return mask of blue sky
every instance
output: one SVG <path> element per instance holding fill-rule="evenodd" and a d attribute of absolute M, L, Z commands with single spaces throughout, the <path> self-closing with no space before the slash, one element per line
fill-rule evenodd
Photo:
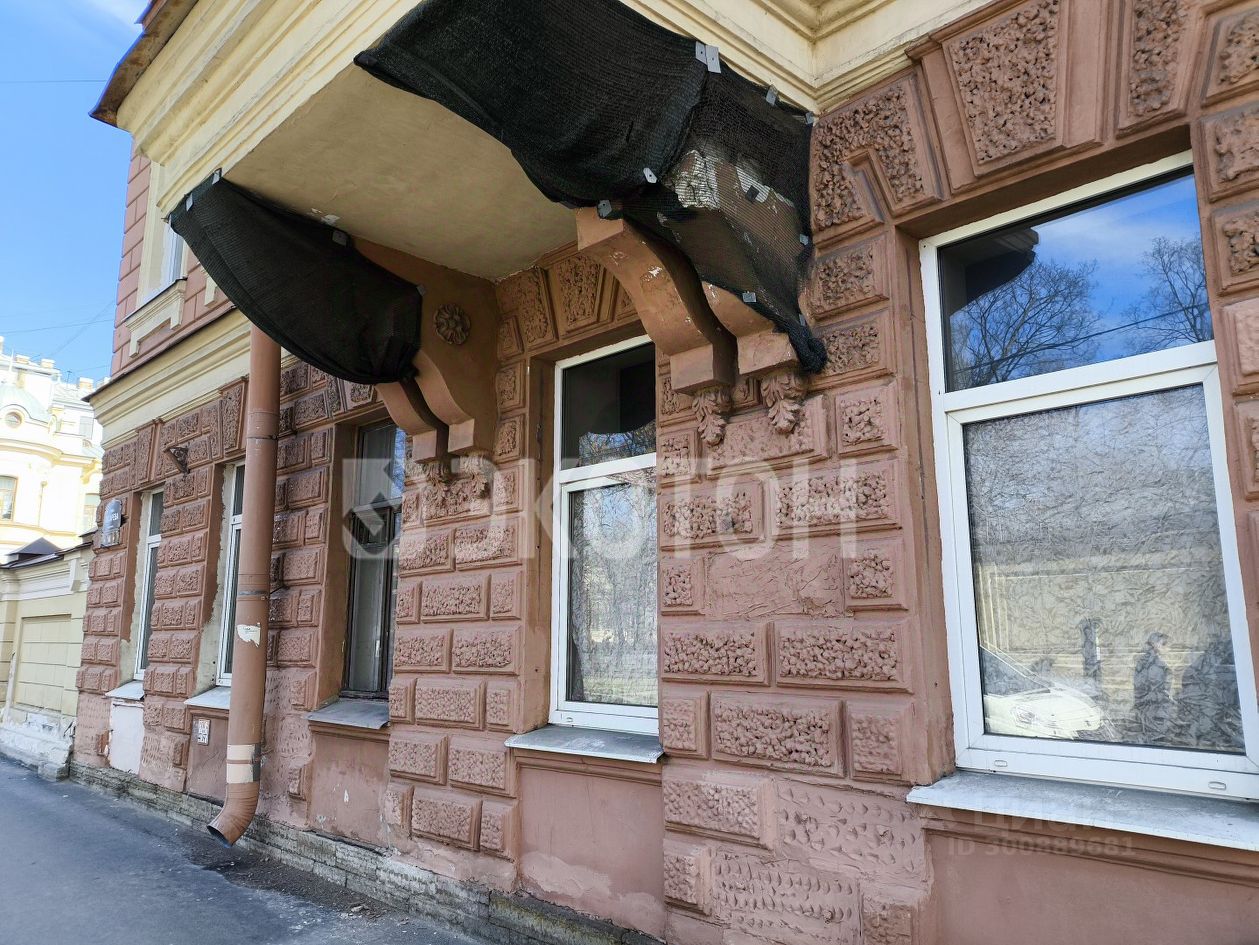
<path fill-rule="evenodd" d="M 0 331 L 7 351 L 54 359 L 65 375 L 99 378 L 108 372 L 130 149 L 129 135 L 89 118 L 106 79 L 139 32 L 134 22 L 145 6 L 144 0 L 0 0 L 0 114 L 8 144 L 0 150 L 0 205 L 6 210 L 0 240 Z"/>

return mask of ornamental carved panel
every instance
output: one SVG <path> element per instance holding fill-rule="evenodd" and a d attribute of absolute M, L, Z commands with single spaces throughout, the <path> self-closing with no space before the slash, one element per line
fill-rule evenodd
<path fill-rule="evenodd" d="M 1198 34 L 1197 5 L 1187 0 L 1127 0 L 1123 7 L 1122 48 L 1120 67 L 1119 129 L 1121 133 L 1182 114 L 1190 80 L 1195 38 Z"/>
<path fill-rule="evenodd" d="M 945 44 L 945 53 L 959 98 L 972 154 L 978 169 L 1053 147 L 1059 138 L 1062 101 L 1058 82 L 1063 0 L 1036 0 Z"/>
<path fill-rule="evenodd" d="M 1207 60 L 1207 76 L 1206 99 L 1210 103 L 1252 92 L 1259 87 L 1259 8 L 1252 8 L 1219 18 L 1212 33 L 1212 42 Z"/>

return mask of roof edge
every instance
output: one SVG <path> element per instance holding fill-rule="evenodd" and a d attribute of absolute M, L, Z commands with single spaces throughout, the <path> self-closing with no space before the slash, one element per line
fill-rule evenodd
<path fill-rule="evenodd" d="M 117 127 L 118 110 L 137 83 L 192 10 L 198 0 L 152 0 L 138 21 L 143 25 L 142 32 L 113 71 L 97 104 L 89 115 L 106 124 Z"/>

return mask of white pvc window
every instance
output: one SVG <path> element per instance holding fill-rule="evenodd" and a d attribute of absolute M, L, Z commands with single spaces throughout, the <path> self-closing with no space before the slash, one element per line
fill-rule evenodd
<path fill-rule="evenodd" d="M 551 723 L 555 724 L 647 733 L 657 732 L 657 580 L 655 442 L 655 348 L 641 337 L 559 362 L 555 382 L 555 464 L 553 472 L 554 535 Z"/>
<path fill-rule="evenodd" d="M 161 537 L 160 525 L 164 504 L 162 491 L 155 491 L 147 496 L 143 504 L 144 512 L 144 541 L 139 551 L 141 572 L 140 596 L 141 608 L 136 649 L 135 678 L 142 679 L 148 664 L 148 652 L 151 635 L 155 596 L 155 581 Z"/>
<path fill-rule="evenodd" d="M 1259 723 L 1224 444 L 1224 419 L 1189 155 L 1180 155 L 927 240 L 922 245 L 937 470 L 941 511 L 944 585 L 958 765 L 964 768 L 1248 798 L 1259 797 Z"/>
<path fill-rule="evenodd" d="M 185 254 L 186 244 L 182 237 L 166 223 L 164 231 L 163 254 L 161 276 L 161 288 L 164 288 L 185 277 Z"/>
<path fill-rule="evenodd" d="M 228 507 L 227 550 L 222 608 L 223 618 L 220 637 L 220 648 L 216 681 L 218 685 L 231 685 L 234 633 L 239 574 L 239 562 L 243 506 L 244 464 L 232 467 L 230 498 Z"/>

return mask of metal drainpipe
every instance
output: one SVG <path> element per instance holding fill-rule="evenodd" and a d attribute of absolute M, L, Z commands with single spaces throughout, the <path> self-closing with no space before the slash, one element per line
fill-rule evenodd
<path fill-rule="evenodd" d="M 227 732 L 225 805 L 207 830 L 228 847 L 234 844 L 246 830 L 255 815 L 258 804 L 266 675 L 266 664 L 279 402 L 280 347 L 276 342 L 254 326 L 250 338 L 249 375 L 245 422 L 246 444 L 238 586 L 233 645 L 232 681 Z"/>

